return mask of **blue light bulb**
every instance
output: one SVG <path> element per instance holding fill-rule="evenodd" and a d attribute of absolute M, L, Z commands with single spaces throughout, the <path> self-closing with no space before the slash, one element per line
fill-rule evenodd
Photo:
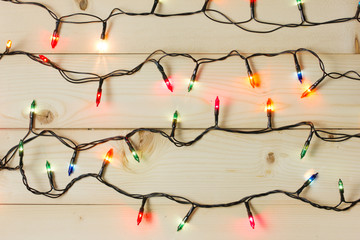
<path fill-rule="evenodd" d="M 316 173 L 314 174 L 307 180 L 308 184 L 311 184 L 316 178 L 318 174 L 319 173 Z"/>
<path fill-rule="evenodd" d="M 302 83 L 303 77 L 302 72 L 300 71 L 297 72 L 298 79 L 300 82 L 301 83 Z"/>
<path fill-rule="evenodd" d="M 68 175 L 70 176 L 74 171 L 74 165 L 72 164 L 70 164 L 68 170 Z"/>

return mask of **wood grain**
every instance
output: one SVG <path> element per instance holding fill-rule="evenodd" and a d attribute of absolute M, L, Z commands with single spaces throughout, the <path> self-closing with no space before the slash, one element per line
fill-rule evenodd
<path fill-rule="evenodd" d="M 198 80 L 189 94 L 187 88 L 194 66 L 192 62 L 181 58 L 165 59 L 164 66 L 174 85 L 173 94 L 168 90 L 154 64 L 149 63 L 139 72 L 134 75 L 109 79 L 104 83 L 101 105 L 96 109 L 95 100 L 98 83 L 93 83 L 77 85 L 68 83 L 54 70 L 32 61 L 23 56 L 10 56 L 3 59 L 0 64 L 0 76 L 5 90 L 0 96 L 0 121 L 3 128 L 23 128 L 27 126 L 30 102 L 35 98 L 38 104 L 36 127 L 43 128 L 135 128 L 142 127 L 171 128 L 171 118 L 175 110 L 179 111 L 181 121 L 180 128 L 204 128 L 213 124 L 214 99 L 219 96 L 221 102 L 220 113 L 220 125 L 224 127 L 261 128 L 265 127 L 267 121 L 264 107 L 269 96 L 274 101 L 275 107 L 274 123 L 277 127 L 302 121 L 313 121 L 318 127 L 353 128 L 359 127 L 359 111 L 353 111 L 354 107 L 360 104 L 359 94 L 360 90 L 360 82 L 344 79 L 335 80 L 327 79 L 321 84 L 314 95 L 301 99 L 301 94 L 321 76 L 317 62 L 309 55 L 300 55 L 305 80 L 302 86 L 297 79 L 292 56 L 285 55 L 272 58 L 259 57 L 250 62 L 260 81 L 260 87 L 253 89 L 249 84 L 244 63 L 237 58 L 232 58 L 223 62 L 213 63 L 200 68 Z M 48 55 L 51 60 L 67 69 L 105 74 L 116 69 L 131 69 L 145 59 L 147 55 L 126 55 L 101 56 L 93 55 Z M 350 70 L 360 71 L 360 56 L 356 54 L 352 55 L 321 55 L 328 72 L 334 71 L 343 72 Z M 205 56 L 219 57 L 224 55 L 194 55 L 198 57 Z"/>
<path fill-rule="evenodd" d="M 356 226 L 359 210 L 343 213 L 330 212 L 323 210 L 315 210 L 304 205 L 294 207 L 290 205 L 277 206 L 271 205 L 258 205 L 254 208 L 260 213 L 255 216 L 256 225 L 254 231 L 250 226 L 243 206 L 225 209 L 202 209 L 196 212 L 180 233 L 176 231 L 177 226 L 188 210 L 188 206 L 154 206 L 150 204 L 151 214 L 145 216 L 140 226 L 136 226 L 136 218 L 139 205 L 133 205 L 81 206 L 77 205 L 71 206 L 58 205 L 52 206 L 40 205 L 20 206 L 0 205 L 0 222 L 8 227 L 2 229 L 2 236 L 7 239 L 39 239 L 39 236 L 50 236 L 54 239 L 80 239 L 85 237 L 89 239 L 111 239 L 116 238 L 141 240 L 146 239 L 192 239 L 196 236 L 212 240 L 221 239 L 276 239 L 338 239 L 345 236 L 349 239 L 355 240 L 360 232 Z M 323 224 L 325 218 L 327 224 Z M 22 226 L 20 231 L 18 226 Z M 309 229 L 313 230 L 310 234 Z"/>
<path fill-rule="evenodd" d="M 309 48 L 324 53 L 355 53 L 354 36 L 360 32 L 359 23 L 355 21 L 346 23 L 304 28 L 283 29 L 274 33 L 261 35 L 245 32 L 233 26 L 219 24 L 208 19 L 201 14 L 196 16 L 167 18 L 119 16 L 109 22 L 108 31 L 109 53 L 144 53 L 165 47 L 167 51 L 186 52 L 208 52 L 213 53 L 224 52 L 241 47 L 244 52 L 273 51 L 303 47 Z M 102 24 L 71 25 L 67 24 L 61 26 L 59 45 L 53 50 L 50 45 L 50 37 L 55 27 L 55 21 L 42 9 L 32 6 L 21 6 L 5 2 L 0 2 L 0 14 L 4 20 L 0 37 L 0 45 L 10 39 L 21 49 L 35 52 L 82 53 L 93 53 L 98 51 L 96 47 L 101 35 Z M 309 20 L 318 21 L 325 21 L 337 18 L 354 16 L 358 4 L 357 0 L 325 0 L 320 1 L 305 1 L 305 7 Z M 261 20 L 285 23 L 300 23 L 300 16 L 295 0 L 257 0 L 257 15 Z M 141 12 L 150 11 L 153 1 L 135 0 L 118 1 L 113 0 L 105 1 L 90 1 L 86 12 L 105 18 L 114 7 L 119 7 L 127 11 Z M 248 0 L 215 0 L 210 4 L 211 8 L 221 10 L 234 20 L 243 20 L 248 18 L 250 12 Z M 202 7 L 204 0 L 165 0 L 158 8 L 160 13 L 172 13 L 197 10 Z M 65 15 L 81 11 L 77 2 L 72 0 L 60 1 L 42 1 L 41 2 L 52 8 L 58 15 Z M 268 27 L 251 23 L 249 27 L 260 30 Z M 220 16 L 214 16 L 222 20 Z"/>
<path fill-rule="evenodd" d="M 194 64 L 184 59 L 166 59 L 163 63 L 166 71 L 173 81 L 174 93 L 168 91 L 154 65 L 149 63 L 138 73 L 132 76 L 108 79 L 104 84 L 102 101 L 98 109 L 94 106 L 97 83 L 75 85 L 65 82 L 56 71 L 31 61 L 24 56 L 4 57 L 0 62 L 1 93 L 0 98 L 0 155 L 2 156 L 24 136 L 28 125 L 29 107 L 33 99 L 37 100 L 36 128 L 49 128 L 80 143 L 117 135 L 123 135 L 138 127 L 161 128 L 170 132 L 172 114 L 177 109 L 181 115 L 176 136 L 182 140 L 191 140 L 205 128 L 213 124 L 213 107 L 216 96 L 221 97 L 220 126 L 232 128 L 264 128 L 267 122 L 264 106 L 270 96 L 275 104 L 274 125 L 280 126 L 306 120 L 311 121 L 318 127 L 351 134 L 359 132 L 359 82 L 343 79 L 325 81 L 312 96 L 300 100 L 301 93 L 321 75 L 316 61 L 306 54 L 299 57 L 306 83 L 300 85 L 295 75 L 295 68 L 291 56 L 253 59 L 251 65 L 262 85 L 253 90 L 248 82 L 244 62 L 234 58 L 202 67 L 192 92 L 187 93 L 187 88 Z M 111 142 L 80 153 L 74 174 L 67 177 L 67 170 L 72 152 L 54 139 L 40 139 L 25 145 L 25 168 L 31 186 L 43 190 L 50 188 L 44 167 L 47 159 L 53 167 L 57 186 L 62 187 L 79 174 L 99 171 L 105 153 L 112 147 L 116 155 L 104 174 L 107 180 L 129 192 L 143 194 L 158 191 L 181 195 L 203 203 L 216 203 L 233 201 L 248 195 L 276 189 L 295 190 L 305 181 L 305 175 L 313 171 L 319 171 L 319 178 L 303 194 L 310 199 L 322 204 L 335 205 L 339 201 L 338 178 L 343 179 L 346 199 L 351 200 L 359 199 L 359 138 L 340 143 L 327 143 L 314 138 L 305 159 L 300 160 L 300 153 L 309 130 L 300 129 L 259 135 L 238 135 L 213 131 L 192 147 L 177 148 L 160 136 L 142 132 L 131 139 L 141 158 L 141 163 L 136 162 L 123 142 Z M 0 174 L 0 209 L 1 239 L 146 239 L 332 239 L 357 239 L 360 233 L 357 224 L 360 206 L 343 213 L 320 210 L 281 195 L 251 200 L 256 224 L 255 231 L 250 227 L 244 206 L 221 209 L 199 209 L 180 233 L 176 231 L 177 226 L 189 208 L 163 199 L 151 199 L 146 208 L 146 214 L 140 226 L 135 225 L 140 202 L 120 195 L 93 179 L 86 179 L 78 183 L 63 197 L 55 199 L 32 195 L 22 184 L 20 173 L 2 170 Z M 173 52 L 194 53 L 195 57 L 220 57 L 234 48 L 243 53 L 273 52 L 304 47 L 320 53 L 328 72 L 360 71 L 360 59 L 358 41 L 360 30 L 358 21 L 347 23 L 305 28 L 283 29 L 274 33 L 261 35 L 244 32 L 234 27 L 213 22 L 202 15 L 168 18 L 119 16 L 109 21 L 107 35 L 108 46 L 107 54 L 98 55 L 96 47 L 101 33 L 101 24 L 61 25 L 59 44 L 52 50 L 49 39 L 56 24 L 45 11 L 32 6 L 22 6 L 0 1 L 1 26 L 0 44 L 12 39 L 13 49 L 45 54 L 53 61 L 65 68 L 104 74 L 119 68 L 130 69 L 146 58 L 147 54 L 157 49 Z M 79 8 L 79 0 L 40 1 L 53 9 L 59 16 L 78 12 L 95 14 L 105 18 L 115 6 L 128 11 L 142 12 L 151 10 L 152 0 L 95 1 L 89 0 L 85 12 Z M 353 16 L 358 5 L 358 0 L 304 0 L 306 14 L 312 21 L 325 21 L 330 19 Z M 286 23 L 299 22 L 300 17 L 295 0 L 256 0 L 257 16 L 263 20 Z M 241 20 L 249 17 L 249 0 L 212 0 L 210 7 L 224 12 L 234 20 Z M 163 0 L 156 12 L 170 13 L 200 9 L 204 0 Z M 248 27 L 261 30 L 265 27 L 251 23 Z M 11 165 L 15 166 L 19 160 L 17 155 Z"/>
<path fill-rule="evenodd" d="M 63 187 L 74 177 L 87 172 L 99 172 L 105 153 L 112 147 L 115 153 L 113 161 L 105 173 L 105 178 L 112 183 L 122 187 L 128 192 L 145 193 L 161 191 L 173 194 L 183 195 L 197 201 L 212 203 L 233 201 L 252 194 L 276 189 L 297 190 L 305 180 L 304 174 L 311 170 L 320 172 L 320 177 L 305 194 L 312 199 L 329 204 L 335 204 L 338 200 L 337 180 L 340 176 L 344 180 L 346 196 L 352 199 L 359 198 L 360 194 L 357 190 L 359 180 L 358 173 L 359 140 L 354 139 L 341 143 L 326 143 L 314 138 L 305 159 L 300 160 L 300 153 L 309 132 L 300 130 L 260 135 L 238 135 L 227 133 L 213 132 L 191 147 L 177 148 L 160 136 L 146 133 L 136 135 L 131 139 L 141 158 L 140 164 L 135 161 L 124 142 L 112 142 L 101 145 L 91 150 L 80 153 L 77 161 L 76 170 L 72 177 L 67 177 L 67 170 L 72 152 L 54 139 L 41 138 L 24 146 L 25 157 L 24 162 L 29 183 L 36 188 L 44 190 L 49 188 L 45 165 L 46 160 L 50 161 L 59 188 Z M 1 197 L 1 203 L 32 204 L 36 203 L 59 204 L 100 204 L 131 203 L 138 202 L 122 196 L 92 179 L 87 179 L 78 183 L 64 197 L 55 200 L 33 195 L 22 185 L 20 173 L 1 171 L 1 189 L 8 194 Z M 88 142 L 97 139 L 126 134 L 128 130 L 117 131 L 113 130 L 57 130 L 56 132 L 79 143 Z M 19 140 L 25 132 L 21 130 L 2 131 L 0 139 L 6 139 L 7 144 L 1 146 L 2 155 Z M 280 194 L 273 197 L 260 199 L 262 203 L 268 202 L 272 204 L 300 204 Z M 180 140 L 190 140 L 200 133 L 196 130 L 183 130 L 177 133 Z M 170 204 L 168 200 L 162 200 L 161 204 Z M 18 162 L 17 157 L 13 164 Z"/>

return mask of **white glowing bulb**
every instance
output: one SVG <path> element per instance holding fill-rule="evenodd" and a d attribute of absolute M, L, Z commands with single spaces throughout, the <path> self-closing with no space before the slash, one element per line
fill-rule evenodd
<path fill-rule="evenodd" d="M 97 43 L 97 47 L 98 51 L 102 53 L 107 51 L 108 48 L 108 44 L 106 40 L 101 40 Z"/>

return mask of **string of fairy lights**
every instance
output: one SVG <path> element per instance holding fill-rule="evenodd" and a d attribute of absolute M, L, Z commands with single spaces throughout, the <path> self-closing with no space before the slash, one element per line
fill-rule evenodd
<path fill-rule="evenodd" d="M 308 19 L 305 9 L 305 3 L 301 0 L 291 0 L 297 5 L 299 12 L 299 23 L 289 23 L 285 24 L 262 20 L 256 16 L 256 0 L 249 0 L 250 8 L 250 15 L 248 19 L 241 21 L 235 21 L 223 12 L 210 7 L 212 0 L 205 0 L 203 5 L 201 8 L 194 11 L 165 14 L 157 12 L 157 10 L 160 4 L 166 4 L 159 0 L 154 0 L 153 4 L 150 10 L 145 12 L 129 12 L 115 7 L 106 18 L 102 18 L 96 15 L 85 13 L 74 13 L 62 16 L 58 16 L 55 12 L 45 5 L 37 2 L 25 2 L 18 0 L 3 0 L 1 1 L 10 2 L 15 4 L 28 5 L 33 5 L 41 8 L 47 11 L 51 17 L 55 20 L 55 29 L 51 38 L 51 45 L 54 49 L 59 40 L 60 26 L 63 24 L 84 24 L 95 23 L 102 24 L 102 31 L 100 37 L 102 40 L 106 40 L 108 22 L 112 18 L 119 15 L 134 16 L 150 16 L 163 17 L 188 16 L 202 14 L 212 21 L 223 24 L 235 26 L 245 31 L 253 33 L 270 33 L 283 28 L 287 28 L 306 27 L 348 22 L 355 20 L 360 21 L 359 15 L 360 11 L 360 0 L 356 7 L 355 14 L 350 17 L 340 18 L 328 20 L 321 22 L 315 22 Z M 255 30 L 244 26 L 250 22 L 254 22 L 261 25 L 270 28 L 267 30 Z M 79 16 L 90 20 L 82 21 L 78 20 Z M 215 18 L 216 15 L 220 16 L 220 19 Z"/>
<path fill-rule="evenodd" d="M 195 65 L 194 69 L 190 78 L 188 88 L 189 93 L 194 87 L 195 82 L 198 80 L 199 70 L 203 65 L 226 60 L 227 59 L 233 57 L 237 57 L 244 61 L 247 72 L 249 83 L 253 88 L 261 86 L 259 82 L 256 78 L 251 67 L 250 60 L 257 57 L 275 57 L 281 55 L 292 55 L 295 67 L 296 74 L 300 84 L 303 84 L 303 74 L 302 69 L 297 56 L 303 53 L 310 53 L 318 62 L 321 75 L 312 85 L 305 90 L 301 96 L 301 98 L 307 97 L 316 90 L 320 83 L 322 83 L 326 78 L 335 79 L 345 78 L 358 81 L 360 80 L 360 73 L 353 70 L 346 71 L 345 73 L 333 72 L 327 72 L 323 61 L 314 51 L 304 48 L 300 48 L 296 50 L 287 50 L 275 53 L 257 53 L 247 56 L 240 54 L 236 49 L 221 57 L 217 58 L 210 58 L 206 57 L 202 58 L 196 58 L 188 53 L 168 53 L 162 50 L 157 50 L 152 53 L 142 62 L 130 70 L 122 69 L 115 70 L 104 75 L 88 72 L 82 72 L 63 68 L 43 55 L 35 55 L 35 54 L 23 51 L 11 51 L 12 42 L 9 40 L 6 45 L 4 53 L 0 54 L 0 60 L 5 56 L 24 55 L 28 57 L 32 60 L 57 70 L 64 79 L 69 82 L 75 84 L 82 84 L 92 82 L 97 82 L 99 83 L 96 96 L 96 106 L 99 106 L 102 95 L 102 89 L 104 81 L 110 78 L 115 77 L 128 76 L 139 72 L 146 63 L 154 63 L 161 75 L 165 85 L 173 93 L 173 83 L 166 73 L 165 68 L 161 65 L 161 61 L 168 57 L 180 57 L 190 59 Z"/>
<path fill-rule="evenodd" d="M 347 211 L 359 203 L 360 199 L 349 201 L 345 199 L 343 182 L 339 178 L 338 185 L 340 197 L 339 203 L 334 206 L 330 206 L 321 204 L 302 196 L 304 189 L 310 186 L 317 177 L 318 173 L 311 175 L 296 191 L 272 190 L 243 197 L 234 201 L 215 204 L 207 204 L 191 200 L 185 197 L 161 192 L 142 194 L 131 193 L 105 180 L 105 172 L 112 160 L 114 152 L 112 148 L 107 152 L 98 173 L 85 173 L 74 178 L 63 188 L 58 188 L 50 162 L 45 162 L 50 189 L 46 191 L 41 191 L 30 186 L 25 170 L 24 159 L 25 145 L 41 137 L 50 137 L 55 138 L 62 144 L 73 151 L 67 171 L 69 176 L 74 173 L 80 152 L 86 151 L 104 143 L 124 141 L 135 161 L 140 163 L 141 157 L 131 139 L 136 134 L 143 132 L 149 132 L 153 134 L 159 134 L 177 147 L 185 147 L 193 145 L 199 141 L 207 134 L 213 131 L 225 132 L 244 135 L 253 134 L 263 134 L 295 129 L 301 127 L 309 127 L 309 134 L 300 152 L 300 159 L 305 157 L 314 136 L 325 142 L 340 142 L 360 137 L 360 133 L 352 134 L 328 131 L 316 128 L 312 122 L 306 121 L 274 128 L 273 123 L 274 102 L 269 98 L 266 103 L 266 110 L 267 124 L 266 128 L 255 130 L 243 130 L 223 128 L 219 126 L 220 99 L 216 96 L 214 110 L 214 125 L 207 128 L 190 141 L 181 141 L 175 137 L 180 114 L 175 110 L 171 124 L 171 133 L 161 129 L 145 128 L 135 129 L 123 136 L 116 136 L 100 139 L 90 142 L 78 144 L 70 138 L 59 135 L 52 130 L 35 131 L 34 125 L 36 114 L 36 102 L 33 101 L 30 108 L 29 125 L 28 131 L 18 144 L 10 148 L 0 162 L 0 170 L 8 170 L 19 171 L 24 185 L 31 193 L 52 198 L 62 197 L 76 183 L 85 178 L 93 178 L 122 195 L 142 202 L 137 217 L 137 225 L 141 224 L 146 204 L 150 198 L 164 198 L 179 204 L 189 205 L 190 209 L 177 227 L 177 231 L 181 230 L 189 220 L 196 209 L 207 208 L 220 208 L 236 206 L 243 204 L 248 215 L 250 226 L 255 228 L 255 219 L 251 210 L 251 200 L 275 194 L 281 194 L 307 204 L 313 207 L 333 211 Z M 259 57 L 274 57 L 285 54 L 292 56 L 297 77 L 300 83 L 303 84 L 303 73 L 298 57 L 303 53 L 308 53 L 318 60 L 321 76 L 302 94 L 301 98 L 306 97 L 316 89 L 326 78 L 335 79 L 345 78 L 356 81 L 360 80 L 360 74 L 352 69 L 344 73 L 334 72 L 327 72 L 321 58 L 314 51 L 302 48 L 274 53 L 257 53 L 246 56 L 234 50 L 219 58 L 197 58 L 187 53 L 168 53 L 162 50 L 158 50 L 152 53 L 141 63 L 129 70 L 119 69 L 103 75 L 66 69 L 62 68 L 56 63 L 45 56 L 23 51 L 11 51 L 12 42 L 8 40 L 5 51 L 0 56 L 1 60 L 4 56 L 25 55 L 34 61 L 57 70 L 66 81 L 75 84 L 82 84 L 92 82 L 98 82 L 99 84 L 96 95 L 96 107 L 100 104 L 102 93 L 102 88 L 104 81 L 110 78 L 132 75 L 140 71 L 145 64 L 153 62 L 160 73 L 166 87 L 173 93 L 173 83 L 166 73 L 161 61 L 169 57 L 181 57 L 189 59 L 195 64 L 188 86 L 188 92 L 192 91 L 196 82 L 199 78 L 200 68 L 207 64 L 226 60 L 232 57 L 237 57 L 243 60 L 251 87 L 255 88 L 260 86 L 253 72 L 250 60 Z M 243 21 L 235 21 L 221 11 L 211 8 L 211 0 L 205 0 L 201 8 L 195 11 L 166 14 L 160 13 L 159 5 L 165 3 L 158 0 L 154 0 L 150 11 L 142 12 L 128 12 L 115 7 L 106 18 L 86 13 L 73 13 L 68 15 L 60 16 L 44 4 L 36 2 L 25 2 L 17 0 L 1 0 L 3 1 L 21 5 L 32 5 L 46 10 L 55 21 L 55 29 L 51 37 L 51 47 L 56 48 L 60 38 L 60 29 L 63 24 L 102 24 L 100 39 L 106 41 L 108 23 L 113 17 L 122 15 L 129 16 L 148 16 L 165 17 L 188 16 L 202 14 L 212 21 L 226 25 L 233 25 L 245 31 L 253 33 L 270 33 L 285 28 L 307 27 L 355 21 L 360 22 L 360 0 L 357 5 L 354 16 L 318 22 L 310 21 L 306 14 L 305 3 L 301 0 L 293 0 L 298 7 L 300 19 L 299 23 L 290 23 L 286 24 L 264 21 L 257 17 L 256 10 L 256 0 L 250 0 L 250 17 Z M 244 26 L 250 22 L 254 22 L 269 28 L 266 30 L 255 30 Z M 14 165 L 17 151 L 19 156 L 19 163 Z M 78 19 L 83 17 L 90 20 L 82 21 Z M 221 19 L 216 19 L 214 15 L 218 15 Z"/>
<path fill-rule="evenodd" d="M 231 202 L 215 204 L 206 204 L 193 201 L 185 197 L 159 192 L 144 194 L 136 194 L 130 193 L 105 180 L 104 178 L 105 170 L 111 162 L 113 157 L 113 148 L 110 149 L 103 160 L 102 165 L 98 173 L 86 173 L 74 178 L 63 188 L 56 187 L 55 179 L 50 162 L 46 161 L 45 165 L 50 186 L 50 190 L 44 191 L 40 191 L 34 188 L 29 185 L 25 171 L 24 158 L 24 146 L 40 137 L 51 137 L 55 138 L 66 147 L 73 150 L 73 154 L 70 161 L 68 171 L 69 176 L 74 172 L 79 152 L 86 151 L 104 143 L 118 141 L 125 141 L 131 153 L 136 161 L 140 163 L 140 158 L 131 141 L 131 137 L 140 132 L 149 132 L 155 134 L 159 134 L 178 147 L 190 146 L 201 140 L 205 135 L 212 131 L 230 132 L 236 134 L 263 134 L 275 131 L 281 131 L 288 130 L 303 126 L 310 127 L 310 133 L 305 143 L 300 155 L 303 159 L 308 149 L 313 135 L 326 142 L 340 142 L 348 140 L 352 138 L 360 138 L 360 133 L 352 135 L 338 132 L 334 133 L 327 131 L 316 129 L 313 123 L 304 121 L 298 123 L 277 128 L 272 128 L 272 116 L 274 109 L 272 100 L 268 99 L 266 106 L 266 113 L 268 121 L 267 127 L 263 129 L 246 131 L 240 130 L 221 128 L 218 123 L 218 119 L 220 111 L 220 99 L 217 97 L 215 101 L 214 114 L 214 125 L 207 128 L 191 141 L 181 141 L 175 138 L 175 134 L 178 121 L 179 113 L 175 111 L 171 125 L 172 129 L 170 134 L 162 130 L 149 128 L 141 128 L 135 129 L 124 136 L 115 136 L 97 140 L 87 143 L 77 144 L 68 137 L 61 136 L 50 130 L 43 130 L 39 133 L 34 130 L 34 122 L 36 114 L 36 104 L 35 100 L 31 103 L 29 118 L 29 126 L 28 131 L 18 144 L 9 149 L 5 156 L 0 160 L 0 169 L 15 170 L 19 170 L 22 176 L 23 183 L 27 189 L 34 194 L 41 195 L 51 198 L 57 198 L 63 196 L 77 182 L 85 178 L 95 178 L 101 183 L 111 188 L 120 194 L 130 198 L 141 200 L 141 206 L 138 213 L 137 220 L 138 226 L 141 222 L 144 214 L 145 205 L 147 201 L 152 198 L 165 198 L 176 203 L 190 205 L 190 209 L 178 226 L 177 231 L 181 230 L 187 222 L 196 208 L 211 208 L 230 207 L 244 204 L 249 217 L 250 227 L 255 228 L 255 220 L 250 207 L 251 200 L 275 194 L 283 194 L 289 197 L 306 203 L 316 208 L 335 211 L 345 211 L 350 209 L 359 203 L 360 199 L 352 201 L 345 201 L 343 181 L 339 179 L 338 185 L 340 196 L 340 202 L 334 206 L 329 206 L 320 204 L 301 196 L 302 191 L 309 186 L 317 177 L 318 173 L 311 175 L 305 183 L 300 188 L 295 191 L 274 190 L 247 196 Z M 14 167 L 9 166 L 12 161 L 14 161 L 16 152 L 19 154 L 19 164 Z"/>

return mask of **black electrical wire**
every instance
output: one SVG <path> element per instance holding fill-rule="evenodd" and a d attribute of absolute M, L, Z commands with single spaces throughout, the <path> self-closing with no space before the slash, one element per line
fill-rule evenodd
<path fill-rule="evenodd" d="M 192 89 L 193 84 L 197 79 L 197 75 L 199 70 L 203 65 L 226 60 L 232 57 L 237 57 L 244 61 L 244 65 L 248 73 L 250 84 L 254 87 L 258 86 L 254 81 L 253 72 L 251 68 L 250 60 L 259 57 L 275 57 L 281 55 L 290 55 L 295 66 L 294 70 L 298 72 L 298 79 L 302 84 L 302 76 L 301 67 L 298 60 L 298 55 L 305 53 L 311 54 L 318 62 L 320 72 L 318 79 L 304 92 L 303 97 L 312 92 L 327 78 L 334 79 L 345 78 L 358 81 L 360 80 L 360 74 L 354 70 L 350 70 L 344 73 L 334 72 L 326 72 L 325 65 L 319 55 L 313 51 L 305 48 L 300 48 L 296 50 L 287 50 L 275 53 L 257 53 L 246 56 L 241 54 L 236 50 L 232 50 L 227 54 L 218 58 L 212 58 L 204 57 L 198 59 L 187 53 L 168 53 L 162 50 L 157 50 L 152 53 L 142 62 L 130 70 L 124 69 L 115 70 L 104 75 L 88 72 L 83 72 L 61 68 L 59 65 L 42 55 L 35 55 L 35 54 L 23 51 L 12 51 L 6 48 L 5 52 L 0 54 L 0 60 L 5 56 L 24 55 L 37 62 L 49 67 L 56 69 L 65 80 L 74 84 L 82 84 L 92 82 L 99 82 L 98 93 L 98 97 L 101 97 L 101 92 L 104 81 L 109 78 L 127 76 L 132 75 L 140 71 L 146 63 L 154 63 L 161 75 L 168 88 L 172 91 L 172 85 L 164 69 L 161 64 L 162 60 L 168 57 L 182 57 L 191 60 L 195 65 L 190 81 L 188 91 Z M 101 101 L 98 98 L 96 102 Z"/>
<path fill-rule="evenodd" d="M 104 161 L 99 173 L 86 173 L 74 178 L 63 188 L 58 188 L 55 181 L 52 171 L 48 168 L 48 175 L 50 186 L 49 191 L 41 191 L 34 188 L 29 185 L 24 167 L 24 145 L 35 140 L 40 137 L 50 137 L 55 138 L 66 147 L 75 151 L 69 164 L 75 164 L 73 159 L 77 156 L 79 152 L 85 151 L 101 144 L 113 141 L 127 141 L 129 148 L 135 151 L 130 142 L 130 138 L 136 134 L 143 131 L 161 135 L 172 143 L 177 147 L 181 147 L 190 146 L 201 140 L 206 134 L 212 131 L 216 131 L 227 132 L 237 134 L 265 134 L 271 132 L 289 130 L 305 126 L 310 127 L 310 134 L 303 149 L 308 148 L 313 134 L 320 139 L 326 142 L 340 142 L 354 138 L 360 138 L 360 133 L 356 134 L 335 133 L 316 129 L 313 123 L 305 121 L 294 124 L 276 128 L 270 127 L 257 130 L 248 130 L 230 129 L 219 127 L 218 123 L 205 129 L 205 130 L 192 140 L 188 141 L 181 141 L 175 138 L 175 131 L 176 125 L 173 124 L 171 134 L 159 129 L 145 128 L 139 128 L 133 130 L 124 136 L 117 136 L 96 140 L 92 142 L 77 144 L 72 140 L 66 137 L 56 134 L 53 130 L 43 130 L 38 133 L 34 129 L 35 105 L 35 100 L 32 104 L 32 110 L 30 113 L 30 120 L 28 132 L 20 141 L 19 145 L 16 145 L 9 149 L 0 162 L 0 170 L 19 170 L 24 184 L 27 190 L 37 195 L 42 195 L 51 198 L 57 198 L 63 196 L 77 182 L 85 178 L 95 178 L 101 183 L 111 188 L 120 194 L 135 199 L 141 200 L 142 204 L 139 213 L 142 217 L 146 200 L 153 198 L 164 198 L 177 203 L 191 205 L 191 209 L 180 224 L 177 230 L 181 230 L 183 226 L 196 208 L 211 208 L 228 207 L 245 204 L 249 217 L 251 226 L 254 227 L 254 219 L 249 206 L 250 200 L 276 194 L 282 194 L 294 199 L 304 202 L 316 208 L 335 211 L 339 212 L 349 210 L 360 202 L 360 199 L 352 201 L 346 201 L 344 196 L 343 183 L 339 179 L 340 202 L 335 206 L 322 205 L 299 195 L 317 177 L 317 173 L 312 176 L 296 191 L 274 190 L 247 196 L 234 201 L 216 204 L 207 204 L 193 201 L 185 197 L 165 193 L 157 192 L 145 194 L 134 193 L 130 193 L 112 184 L 104 179 L 104 170 L 108 164 Z M 19 152 L 19 164 L 14 167 L 8 166 L 11 161 L 15 161 L 15 152 Z M 218 117 L 220 111 L 215 111 L 215 122 Z M 268 122 L 272 119 L 268 111 Z M 138 217 L 138 225 L 142 219 Z M 332 137 L 322 136 L 331 134 Z M 273 126 L 268 123 L 267 126 Z M 344 203 L 347 205 L 341 207 Z"/>
<path fill-rule="evenodd" d="M 250 15 L 248 19 L 243 21 L 234 21 L 224 13 L 218 10 L 210 8 L 211 0 L 205 0 L 203 6 L 199 9 L 191 12 L 185 12 L 165 14 L 157 13 L 156 10 L 160 0 L 155 0 L 150 11 L 138 13 L 130 12 L 125 11 L 119 8 L 114 8 L 106 18 L 102 18 L 93 14 L 83 13 L 75 13 L 58 17 L 57 14 L 45 5 L 37 2 L 25 2 L 17 0 L 3 0 L 1 1 L 10 2 L 16 4 L 20 4 L 33 5 L 45 9 L 56 22 L 56 26 L 55 30 L 57 34 L 62 23 L 73 24 L 102 23 L 103 27 L 101 39 L 104 39 L 106 30 L 107 23 L 111 18 L 119 15 L 136 16 L 148 16 L 150 15 L 158 17 L 164 17 L 187 16 L 201 14 L 205 15 L 209 19 L 215 22 L 235 26 L 245 31 L 253 33 L 270 33 L 283 28 L 287 28 L 306 27 L 340 23 L 356 20 L 360 23 L 359 11 L 360 13 L 360 1 L 357 7 L 354 16 L 329 20 L 321 22 L 315 22 L 308 20 L 305 9 L 305 4 L 300 0 L 292 0 L 297 4 L 300 15 L 300 19 L 299 23 L 292 23 L 284 24 L 261 20 L 256 15 L 256 0 L 250 0 Z M 255 22 L 263 25 L 273 27 L 268 30 L 254 30 L 246 27 L 243 25 L 250 22 Z M 78 16 L 92 19 L 94 20 L 80 21 L 70 19 Z M 212 16 L 212 15 L 217 14 L 225 20 L 219 20 Z"/>

